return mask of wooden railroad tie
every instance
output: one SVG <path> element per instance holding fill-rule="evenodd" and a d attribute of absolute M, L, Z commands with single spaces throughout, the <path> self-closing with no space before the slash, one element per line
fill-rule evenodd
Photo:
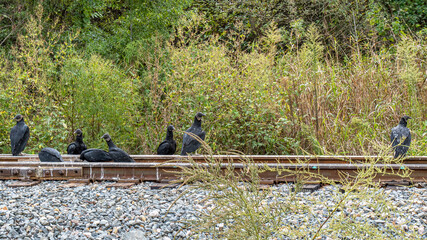
<path fill-rule="evenodd" d="M 300 192 L 309 192 L 311 193 L 320 189 L 322 185 L 321 183 L 312 183 L 308 184 L 303 184 L 301 188 L 300 190 L 299 188 L 299 193 Z M 294 187 L 292 187 L 292 192 L 297 191 L 298 189 L 297 189 Z"/>
<path fill-rule="evenodd" d="M 170 188 L 174 188 L 179 186 L 179 184 L 163 183 L 155 183 L 151 185 L 150 188 L 151 189 L 155 189 Z"/>
<path fill-rule="evenodd" d="M 30 180 L 26 181 L 27 180 L 23 180 L 19 181 L 16 181 L 6 185 L 9 187 L 29 187 L 37 185 L 42 181 L 34 181 Z"/>
<path fill-rule="evenodd" d="M 138 184 L 142 181 L 139 179 L 121 179 L 116 182 L 108 185 L 105 187 L 109 188 L 113 187 L 118 188 L 129 188 L 134 185 Z"/>
<path fill-rule="evenodd" d="M 60 187 L 67 188 L 78 187 L 87 185 L 91 182 L 90 179 L 71 179 L 67 181 L 68 182 L 59 186 Z"/>
<path fill-rule="evenodd" d="M 381 182 L 381 186 L 386 188 L 389 189 L 394 189 L 396 190 L 400 188 L 398 187 L 408 187 L 413 185 L 413 183 L 409 181 L 405 180 L 401 180 L 397 181 L 395 180 L 391 180 L 393 181 L 389 181 Z"/>

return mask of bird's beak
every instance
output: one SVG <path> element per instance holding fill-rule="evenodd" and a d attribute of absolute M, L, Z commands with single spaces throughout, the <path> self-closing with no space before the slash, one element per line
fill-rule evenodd
<path fill-rule="evenodd" d="M 408 117 L 408 119 L 413 119 L 410 117 Z"/>
<path fill-rule="evenodd" d="M 74 134 L 77 134 L 77 131 L 74 131 Z"/>

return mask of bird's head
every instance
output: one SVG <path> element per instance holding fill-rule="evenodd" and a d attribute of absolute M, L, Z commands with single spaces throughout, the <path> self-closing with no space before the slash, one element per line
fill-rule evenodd
<path fill-rule="evenodd" d="M 82 131 L 79 129 L 78 129 L 74 131 L 74 134 L 78 135 L 76 136 L 81 136 L 82 135 Z"/>
<path fill-rule="evenodd" d="M 106 133 L 101 137 L 103 138 L 107 141 L 110 141 L 111 139 L 110 135 L 107 133 Z"/>
<path fill-rule="evenodd" d="M 17 122 L 21 121 L 23 118 L 23 116 L 21 114 L 17 114 L 14 118 L 13 120 Z"/>
<path fill-rule="evenodd" d="M 171 132 L 175 130 L 176 129 L 172 126 L 174 125 L 170 125 L 167 127 L 167 131 Z"/>
<path fill-rule="evenodd" d="M 401 119 L 399 123 L 405 125 L 406 126 L 408 120 L 411 119 L 413 119 L 407 115 L 404 115 Z"/>
<path fill-rule="evenodd" d="M 413 119 L 409 116 L 407 115 L 405 115 L 401 118 L 407 122 L 409 119 Z"/>
<path fill-rule="evenodd" d="M 202 121 L 201 120 L 204 115 L 205 117 L 206 115 L 200 112 L 199 112 L 195 115 L 197 116 L 195 116 L 198 121 Z"/>
<path fill-rule="evenodd" d="M 409 119 L 413 119 L 409 116 L 407 115 L 403 115 L 405 116 L 401 117 L 407 121 Z"/>

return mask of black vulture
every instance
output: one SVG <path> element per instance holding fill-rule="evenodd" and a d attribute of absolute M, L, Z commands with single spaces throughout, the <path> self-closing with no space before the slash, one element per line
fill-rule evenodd
<path fill-rule="evenodd" d="M 101 149 L 86 149 L 88 150 L 84 150 L 80 155 L 80 159 L 83 160 L 85 160 L 89 162 L 108 162 L 113 161 L 109 153 Z"/>
<path fill-rule="evenodd" d="M 43 148 L 39 153 L 38 155 L 41 162 L 63 162 L 63 160 L 60 153 L 55 149 L 51 148 Z"/>
<path fill-rule="evenodd" d="M 201 143 L 193 137 L 189 135 L 185 132 L 183 138 L 183 143 L 181 153 L 181 155 L 187 155 L 187 153 L 191 153 L 194 152 L 200 147 Z M 205 114 L 198 112 L 195 117 L 194 120 L 193 124 L 190 128 L 186 130 L 186 132 L 191 133 L 197 136 L 202 140 L 206 139 L 205 138 L 206 133 L 202 130 L 201 126 L 202 118 Z"/>
<path fill-rule="evenodd" d="M 79 129 L 78 129 L 73 133 L 76 134 L 76 138 L 75 142 L 71 143 L 67 148 L 67 154 L 81 154 L 81 152 L 87 149 L 86 145 L 83 142 L 83 138 L 82 131 Z"/>
<path fill-rule="evenodd" d="M 157 150 L 157 154 L 160 155 L 173 155 L 176 151 L 176 142 L 173 138 L 173 131 L 176 129 L 171 125 L 170 124 L 167 128 L 167 132 L 165 140 L 160 144 Z"/>
<path fill-rule="evenodd" d="M 19 114 L 15 116 L 14 120 L 17 122 L 15 126 L 11 129 L 10 133 L 11 147 L 12 154 L 13 156 L 17 156 L 24 150 L 29 139 L 30 135 L 29 127 L 25 124 L 23 116 Z"/>
<path fill-rule="evenodd" d="M 398 125 L 391 130 L 391 141 L 395 154 L 394 153 L 394 158 L 404 157 L 406 154 L 409 148 L 411 141 L 411 136 L 410 131 L 407 127 L 407 120 L 412 118 L 406 115 L 401 118 L 401 119 Z"/>
<path fill-rule="evenodd" d="M 111 139 L 110 135 L 107 133 L 101 137 L 105 139 L 108 145 L 109 149 L 109 154 L 113 161 L 116 162 L 135 162 L 126 152 L 116 146 Z"/>

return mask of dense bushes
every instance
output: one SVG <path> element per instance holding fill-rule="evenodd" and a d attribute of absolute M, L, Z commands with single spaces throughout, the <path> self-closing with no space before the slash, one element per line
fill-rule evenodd
<path fill-rule="evenodd" d="M 390 46 L 399 40 L 401 32 L 421 32 L 425 35 L 425 29 L 427 22 L 427 6 L 422 0 L 412 1 L 390 1 L 386 0 L 380 1 L 328 0 L 304 0 L 296 1 L 274 0 L 260 1 L 252 0 L 244 1 L 214 0 L 195 0 L 193 4 L 194 10 L 206 15 L 206 21 L 199 27 L 204 28 L 208 25 L 209 35 L 216 34 L 229 41 L 231 32 L 236 31 L 241 35 L 245 35 L 244 47 L 250 47 L 251 43 L 259 41 L 265 35 L 271 23 L 275 22 L 284 40 L 278 44 L 282 50 L 286 50 L 304 42 L 298 40 L 298 32 L 292 31 L 294 27 L 303 32 L 313 23 L 321 33 L 320 40 L 328 50 L 340 56 L 344 56 L 351 53 L 355 46 L 370 46 L 366 50 L 379 50 L 381 46 Z M 237 27 L 239 22 L 242 27 Z"/>
<path fill-rule="evenodd" d="M 344 64 L 324 59 L 321 45 L 315 28 L 310 28 L 306 37 L 306 43 L 297 51 L 278 56 L 269 52 L 263 54 L 263 47 L 255 47 L 248 53 L 243 51 L 235 52 L 230 57 L 226 44 L 219 43 L 214 39 L 203 44 L 188 43 L 179 47 L 170 47 L 172 73 L 161 87 L 165 90 L 164 103 L 174 102 L 168 113 L 188 116 L 187 111 L 191 109 L 200 109 L 208 113 L 206 124 L 209 129 L 207 140 L 215 150 L 237 149 L 247 153 L 270 154 L 299 153 L 305 150 L 313 153 L 375 153 L 376 149 L 388 144 L 389 129 L 397 123 L 400 115 L 407 113 L 420 120 L 412 122 L 415 135 L 421 135 L 425 129 L 416 131 L 423 124 L 426 108 L 418 103 L 427 97 L 426 87 L 422 88 L 423 78 L 416 57 L 403 57 L 399 52 L 406 52 L 404 56 L 408 56 L 422 50 L 416 47 L 420 44 L 410 38 L 398 46 L 398 55 L 394 55 L 387 52 L 364 57 L 355 54 Z"/>
<path fill-rule="evenodd" d="M 330 42 L 337 30 L 330 30 L 331 36 L 317 20 L 310 25 L 308 19 L 287 17 L 285 22 L 272 21 L 275 15 L 265 15 L 265 23 L 257 30 L 247 23 L 252 19 L 245 10 L 248 6 L 232 2 L 228 6 L 239 10 L 238 14 L 232 11 L 223 12 L 224 21 L 216 20 L 215 9 L 225 7 L 221 1 L 216 4 L 206 1 L 193 3 L 192 10 L 184 11 L 187 1 L 167 1 L 160 5 L 137 5 L 142 8 L 131 8 L 133 2 L 106 1 L 99 5 L 85 5 L 83 1 L 63 1 L 57 5 L 45 1 L 42 5 L 25 5 L 32 12 L 15 38 L 9 38 L 0 52 L 0 105 L 0 153 L 10 153 L 8 130 L 15 124 L 11 120 L 17 112 L 24 114 L 32 133 L 26 152 L 33 153 L 46 146 L 54 147 L 64 152 L 75 128 L 82 128 L 89 147 L 107 147 L 99 136 L 108 131 L 119 146 L 134 154 L 153 153 L 165 134 L 166 126 L 172 123 L 179 131 L 187 129 L 197 111 L 203 111 L 207 116 L 202 126 L 207 132 L 206 142 L 215 150 L 235 149 L 248 154 L 296 154 L 305 153 L 374 154 L 388 145 L 389 130 L 404 113 L 415 118 L 408 125 L 413 131 L 414 140 L 411 154 L 426 154 L 427 108 L 424 103 L 427 98 L 426 67 L 426 46 L 422 33 L 411 35 L 397 32 L 394 44 L 390 45 L 390 39 L 384 41 L 367 34 L 375 28 L 362 29 L 366 41 L 348 41 L 347 32 L 335 42 Z M 70 14 L 82 11 L 81 7 L 88 8 L 90 13 L 84 22 L 75 22 Z M 285 14 L 270 5 L 255 5 L 261 3 L 248 1 L 256 7 Z M 301 1 L 295 1 L 295 11 L 302 11 Z M 344 17 L 349 17 L 344 7 L 336 9 Z M 342 2 L 322 1 L 329 7 Z M 149 13 L 150 8 L 161 14 L 157 17 Z M 372 8 L 364 4 L 365 17 Z M 57 18 L 52 13 L 65 12 Z M 177 142 L 181 141 L 181 134 L 176 134 Z M 346 23 L 338 27 L 349 28 Z M 310 2 L 312 10 L 318 9 Z M 385 13 L 381 11 L 369 17 Z"/>

